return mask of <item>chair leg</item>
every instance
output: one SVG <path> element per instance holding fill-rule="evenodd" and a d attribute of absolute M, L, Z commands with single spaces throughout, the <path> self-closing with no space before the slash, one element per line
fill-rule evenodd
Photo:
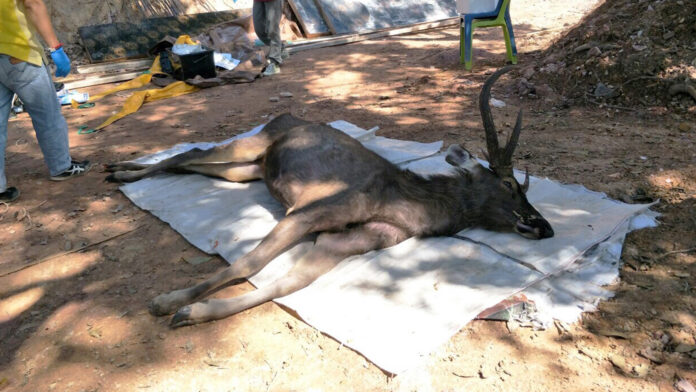
<path fill-rule="evenodd" d="M 460 64 L 464 64 L 465 62 L 465 31 L 463 27 L 462 26 L 462 21 L 460 21 L 460 43 L 459 47 L 460 55 Z"/>
<path fill-rule="evenodd" d="M 465 32 L 464 37 L 465 42 L 464 43 L 464 62 L 466 70 L 472 70 L 473 54 L 472 39 L 473 21 L 465 17 L 465 24 L 464 28 Z"/>
<path fill-rule="evenodd" d="M 517 64 L 517 51 L 514 36 L 513 26 L 510 17 L 508 9 L 505 14 L 505 26 L 503 26 L 504 37 L 505 36 L 507 56 L 512 64 Z"/>

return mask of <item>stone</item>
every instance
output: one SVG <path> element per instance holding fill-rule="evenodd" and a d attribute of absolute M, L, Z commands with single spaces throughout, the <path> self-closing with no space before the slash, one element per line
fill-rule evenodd
<path fill-rule="evenodd" d="M 528 67 L 523 70 L 522 73 L 522 77 L 527 80 L 531 79 L 536 72 L 533 66 L 532 67 Z"/>
<path fill-rule="evenodd" d="M 691 130 L 691 125 L 685 122 L 682 122 L 678 125 L 678 129 L 682 132 L 687 132 Z"/>
<path fill-rule="evenodd" d="M 270 102 L 279 102 L 280 98 L 275 96 L 271 97 L 269 99 Z"/>
<path fill-rule="evenodd" d="M 280 97 L 289 98 L 293 97 L 293 94 L 290 92 L 284 91 L 286 92 L 281 92 L 279 93 Z"/>
<path fill-rule="evenodd" d="M 541 98 L 549 99 L 553 99 L 557 98 L 557 95 L 555 91 L 547 84 L 542 84 L 544 85 L 536 86 L 536 94 Z"/>
<path fill-rule="evenodd" d="M 597 84 L 593 93 L 595 97 L 600 98 L 610 98 L 616 96 L 616 91 L 612 88 L 600 82 L 600 83 Z"/>
<path fill-rule="evenodd" d="M 520 78 L 518 81 L 517 86 L 518 94 L 522 96 L 525 96 L 529 94 L 536 94 L 536 87 L 525 78 Z"/>
<path fill-rule="evenodd" d="M 589 58 L 590 57 L 596 57 L 600 56 L 602 52 L 601 52 L 600 48 L 595 46 L 590 49 L 587 54 Z"/>

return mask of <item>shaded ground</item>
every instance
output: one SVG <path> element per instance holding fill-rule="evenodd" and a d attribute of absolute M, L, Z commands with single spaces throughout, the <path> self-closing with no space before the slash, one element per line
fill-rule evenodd
<path fill-rule="evenodd" d="M 541 60 L 536 67 L 559 93 L 578 102 L 630 106 L 667 106 L 673 113 L 695 116 L 696 91 L 670 90 L 674 85 L 693 85 L 696 78 L 696 1 L 638 1 L 616 0 L 606 2 L 544 52 Z"/>
<path fill-rule="evenodd" d="M 696 134 L 694 121 L 658 103 L 626 110 L 604 107 L 567 105 L 555 95 L 519 95 L 519 75 L 511 75 L 496 86 L 493 96 L 509 104 L 494 113 L 500 130 L 509 131 L 518 107 L 525 107 L 525 126 L 516 156 L 517 165 L 535 174 L 585 186 L 631 203 L 660 198 L 661 226 L 628 235 L 615 297 L 574 325 L 539 332 L 495 322 L 472 322 L 425 360 L 422 368 L 393 377 L 274 304 L 266 304 L 221 321 L 170 331 L 166 318 L 155 319 L 147 313 L 146 302 L 159 293 L 193 284 L 226 264 L 220 257 L 194 267 L 187 262 L 203 255 L 162 222 L 133 206 L 97 167 L 85 177 L 66 183 L 49 182 L 26 114 L 10 121 L 7 167 L 10 183 L 19 186 L 24 194 L 18 202 L 0 208 L 0 391 L 291 391 L 390 391 L 591 390 L 672 391 L 675 379 L 684 378 L 694 383 L 696 253 L 680 251 L 696 248 Z M 126 92 L 106 99 L 90 110 L 65 109 L 74 157 L 89 157 L 99 165 L 151 153 L 181 142 L 222 140 L 287 111 L 313 121 L 347 120 L 365 128 L 379 126 L 383 136 L 429 142 L 464 143 L 474 152 L 484 147 L 476 99 L 485 76 L 504 63 L 504 49 L 499 31 L 482 31 L 476 34 L 474 72 L 467 72 L 458 65 L 458 31 L 450 29 L 299 53 L 291 57 L 280 75 L 250 84 L 214 88 L 152 104 L 96 134 L 76 135 L 79 124 L 96 125 L 120 107 Z M 543 1 L 530 5 L 560 12 L 553 25 L 545 26 L 531 17 L 517 27 L 521 69 L 544 59 L 541 50 L 577 21 L 579 14 L 563 14 L 561 2 Z M 253 289 L 248 283 L 218 291 L 217 297 L 234 296 Z M 540 71 L 533 83 L 556 85 Z M 294 94 L 275 103 L 268 99 L 285 91 Z"/>

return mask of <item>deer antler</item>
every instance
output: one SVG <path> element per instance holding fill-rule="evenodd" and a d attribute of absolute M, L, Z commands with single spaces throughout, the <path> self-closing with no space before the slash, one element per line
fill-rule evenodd
<path fill-rule="evenodd" d="M 492 86 L 502 74 L 509 72 L 514 67 L 504 67 L 491 75 L 485 82 L 479 97 L 479 104 L 485 132 L 490 168 L 500 176 L 513 176 L 512 160 L 512 156 L 517 145 L 522 124 L 522 110 L 519 111 L 515 125 L 513 130 L 504 149 L 500 150 L 497 136 L 497 132 L 494 123 L 489 103 L 490 97 L 490 90 Z"/>

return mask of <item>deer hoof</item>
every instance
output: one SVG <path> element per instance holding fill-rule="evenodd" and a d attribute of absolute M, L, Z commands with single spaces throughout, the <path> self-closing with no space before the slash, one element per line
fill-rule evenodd
<path fill-rule="evenodd" d="M 109 174 L 105 179 L 105 181 L 115 183 L 120 183 L 121 181 L 116 178 L 114 174 Z"/>
<path fill-rule="evenodd" d="M 161 294 L 155 298 L 149 303 L 148 307 L 149 311 L 152 315 L 157 317 L 162 316 L 168 315 L 173 313 L 183 304 L 171 299 L 171 294 Z"/>
<path fill-rule="evenodd" d="M 190 305 L 185 306 L 178 310 L 171 320 L 170 325 L 172 328 L 176 328 L 184 326 L 189 325 L 195 324 L 197 322 L 190 318 L 192 311 L 192 309 Z"/>

